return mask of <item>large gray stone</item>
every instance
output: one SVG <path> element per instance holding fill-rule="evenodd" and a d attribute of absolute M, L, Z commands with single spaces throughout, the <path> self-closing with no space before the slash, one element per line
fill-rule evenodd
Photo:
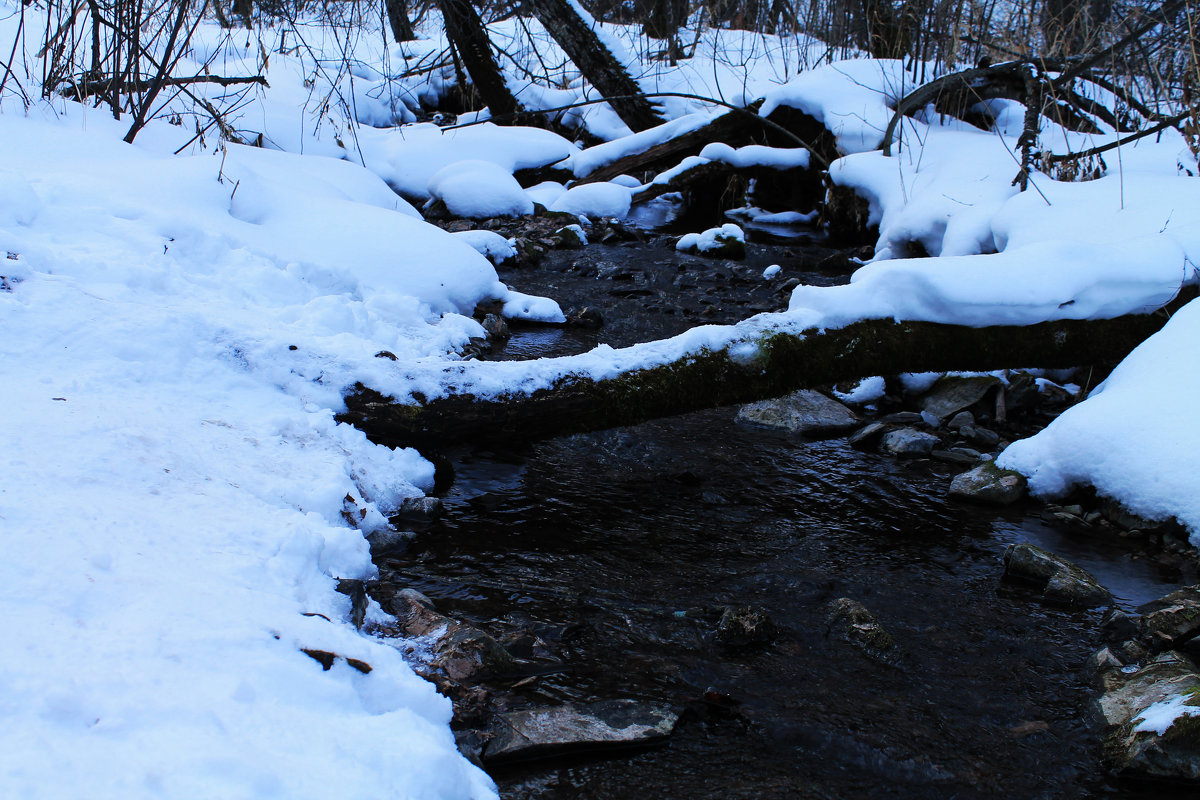
<path fill-rule="evenodd" d="M 737 416 L 738 421 L 814 436 L 838 433 L 856 427 L 859 421 L 855 413 L 839 402 L 814 390 L 801 390 L 785 397 L 749 404 L 742 407 Z"/>
<path fill-rule="evenodd" d="M 1004 580 L 1040 587 L 1044 598 L 1049 601 L 1068 605 L 1088 607 L 1105 604 L 1111 600 L 1110 593 L 1083 569 L 1063 558 L 1031 544 L 1025 543 L 1009 546 L 1004 555 Z"/>
<path fill-rule="evenodd" d="M 900 457 L 913 458 L 925 456 L 930 454 L 939 441 L 937 436 L 910 428 L 902 428 L 885 433 L 881 439 L 881 449 L 885 452 Z"/>
<path fill-rule="evenodd" d="M 661 742 L 671 734 L 679 716 L 668 707 L 631 700 L 611 700 L 585 705 L 566 705 L 550 707 L 541 707 L 498 715 L 493 723 L 492 736 L 481 755 L 486 765 L 580 753 L 648 746 Z"/>
<path fill-rule="evenodd" d="M 1000 384 L 1000 380 L 994 376 L 977 376 L 971 377 L 945 376 L 937 380 L 926 395 L 922 404 L 922 409 L 939 418 L 945 418 L 969 407 L 982 400 L 989 391 Z"/>
<path fill-rule="evenodd" d="M 1006 505 L 1018 501 L 1025 494 L 1026 482 L 1024 476 L 1017 472 L 1000 468 L 990 461 L 986 461 L 974 468 L 958 475 L 952 480 L 949 490 L 950 496 L 991 505 Z"/>
<path fill-rule="evenodd" d="M 1164 653 L 1142 667 L 1114 668 L 1107 659 L 1101 659 L 1105 690 L 1098 702 L 1101 717 L 1109 727 L 1104 748 L 1106 758 L 1120 774 L 1133 777 L 1195 782 L 1200 781 L 1200 717 L 1191 711 L 1200 712 L 1200 676 L 1193 662 L 1177 653 Z M 1148 712 L 1151 716 L 1163 708 L 1173 708 L 1174 721 L 1165 720 L 1161 730 L 1140 724 Z"/>

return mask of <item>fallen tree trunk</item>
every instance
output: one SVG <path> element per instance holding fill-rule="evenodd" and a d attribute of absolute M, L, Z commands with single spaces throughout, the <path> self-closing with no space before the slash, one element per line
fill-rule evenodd
<path fill-rule="evenodd" d="M 593 28 L 596 23 L 581 16 L 582 8 L 565 0 L 533 0 L 531 6 L 533 13 L 593 87 L 604 97 L 609 99 L 610 106 L 626 125 L 635 132 L 654 127 L 662 123 L 663 119 L 644 95 L 640 86 L 614 54 L 601 40 Z"/>
<path fill-rule="evenodd" d="M 1060 320 L 1025 326 L 971 327 L 936 323 L 864 320 L 836 329 L 790 330 L 783 314 L 776 329 L 730 327 L 723 343 L 653 366 L 629 370 L 600 381 L 570 373 L 582 363 L 576 358 L 557 359 L 560 375 L 549 388 L 497 397 L 477 397 L 469 393 L 473 369 L 481 372 L 505 368 L 505 384 L 518 385 L 522 377 L 515 365 L 473 362 L 447 367 L 443 382 L 463 387 L 459 393 L 421 402 L 402 403 L 359 384 L 346 399 L 347 410 L 337 418 L 363 430 L 375 441 L 391 446 L 437 447 L 455 442 L 527 441 L 632 424 L 698 410 L 777 397 L 795 390 L 869 376 L 912 372 L 1036 367 L 1059 368 L 1120 359 L 1165 323 L 1169 314 L 1162 309 L 1153 313 L 1132 315 L 1106 320 Z M 1179 298 L 1168 309 L 1182 305 Z"/>

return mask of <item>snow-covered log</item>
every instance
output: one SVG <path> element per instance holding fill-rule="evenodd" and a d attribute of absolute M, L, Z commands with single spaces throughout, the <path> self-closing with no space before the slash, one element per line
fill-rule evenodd
<path fill-rule="evenodd" d="M 739 337 L 730 327 L 728 336 L 708 337 L 714 344 L 656 364 L 635 361 L 639 366 L 597 378 L 579 376 L 577 358 L 555 359 L 550 367 L 559 373 L 546 387 L 529 392 L 512 391 L 495 395 L 473 394 L 469 387 L 486 385 L 469 373 L 503 367 L 507 386 L 527 384 L 520 371 L 538 372 L 543 384 L 547 361 L 502 364 L 473 362 L 457 365 L 443 383 L 463 388 L 433 399 L 417 398 L 403 403 L 360 384 L 346 398 L 347 409 L 338 418 L 365 431 L 375 441 L 394 446 L 438 446 L 458 441 L 532 440 L 632 424 L 698 410 L 777 397 L 792 391 L 873 375 L 912 372 L 1036 367 L 1057 368 L 1118 360 L 1167 322 L 1168 314 L 1162 311 L 1098 320 L 1057 320 L 1026 326 L 982 327 L 872 319 L 833 329 L 789 330 L 782 314 L 777 328 L 759 326 L 757 335 Z M 1183 304 L 1179 298 L 1168 309 Z"/>

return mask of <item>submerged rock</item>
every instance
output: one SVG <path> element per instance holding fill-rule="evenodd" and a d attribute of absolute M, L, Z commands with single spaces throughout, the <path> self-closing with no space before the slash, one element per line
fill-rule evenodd
<path fill-rule="evenodd" d="M 858 417 L 849 408 L 837 401 L 813 390 L 801 390 L 781 398 L 757 402 L 743 406 L 736 417 L 738 421 L 814 436 L 836 433 L 855 427 L 858 423 Z"/>
<path fill-rule="evenodd" d="M 1031 544 L 1025 543 L 1009 546 L 1004 555 L 1004 580 L 1040 587 L 1043 597 L 1049 601 L 1075 606 L 1087 607 L 1105 604 L 1110 601 L 1112 595 L 1086 571 L 1065 559 Z"/>
<path fill-rule="evenodd" d="M 436 497 L 420 497 L 406 498 L 401 502 L 397 514 L 400 518 L 416 521 L 431 521 L 439 517 L 443 511 L 443 501 Z"/>
<path fill-rule="evenodd" d="M 726 607 L 718 623 L 714 639 L 724 647 L 735 648 L 769 644 L 776 636 L 776 627 L 773 621 L 764 610 L 748 606 Z"/>
<path fill-rule="evenodd" d="M 850 598 L 843 597 L 832 602 L 826 617 L 827 631 L 856 646 L 873 660 L 885 663 L 894 663 L 898 657 L 898 651 L 894 639 L 863 604 Z"/>
<path fill-rule="evenodd" d="M 485 746 L 482 755 L 484 763 L 490 765 L 509 762 L 581 753 L 649 746 L 663 741 L 671 734 L 679 716 L 668 707 L 631 700 L 611 700 L 585 705 L 567 705 L 536 708 L 497 715 L 493 724 L 492 737 Z"/>
<path fill-rule="evenodd" d="M 970 407 L 984 398 L 989 391 L 1000 384 L 1000 380 L 994 376 L 944 376 L 936 381 L 924 399 L 922 405 L 923 410 L 928 412 L 939 418 L 945 418 Z"/>
<path fill-rule="evenodd" d="M 929 455 L 939 442 L 937 436 L 910 428 L 904 428 L 888 432 L 882 436 L 881 447 L 883 451 L 902 458 L 915 458 Z"/>
<path fill-rule="evenodd" d="M 370 592 L 386 611 L 396 617 L 400 633 L 407 637 L 427 639 L 430 656 L 423 666 L 430 672 L 444 675 L 452 681 L 459 682 L 487 675 L 508 673 L 515 669 L 515 659 L 496 640 L 486 633 L 470 625 L 437 612 L 430 598 L 408 587 L 397 592 L 392 584 L 378 582 L 369 585 Z"/>
<path fill-rule="evenodd" d="M 1018 501 L 1025 494 L 1026 482 L 1024 476 L 1017 472 L 1000 468 L 990 461 L 986 461 L 974 468 L 958 475 L 952 480 L 949 490 L 949 496 L 992 505 L 1006 505 Z"/>

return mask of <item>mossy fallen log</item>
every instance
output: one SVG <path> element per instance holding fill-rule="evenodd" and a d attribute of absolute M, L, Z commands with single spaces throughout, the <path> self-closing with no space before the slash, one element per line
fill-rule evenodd
<path fill-rule="evenodd" d="M 360 384 L 345 398 L 347 410 L 337 418 L 361 429 L 375 441 L 392 446 L 436 447 L 457 442 L 527 441 L 632 424 L 693 411 L 772 398 L 796 390 L 874 375 L 929 371 L 986 370 L 1014 367 L 1060 368 L 1118 360 L 1166 323 L 1167 310 L 1103 320 L 1060 320 L 1025 326 L 972 327 L 936 323 L 867 319 L 837 329 L 768 330 L 744 339 L 730 333 L 729 344 L 596 381 L 570 372 L 580 363 L 569 358 L 558 359 L 562 373 L 547 389 L 482 398 L 469 393 L 471 370 L 498 366 L 475 362 L 454 365 L 453 384 L 467 389 L 433 399 L 403 403 Z"/>

